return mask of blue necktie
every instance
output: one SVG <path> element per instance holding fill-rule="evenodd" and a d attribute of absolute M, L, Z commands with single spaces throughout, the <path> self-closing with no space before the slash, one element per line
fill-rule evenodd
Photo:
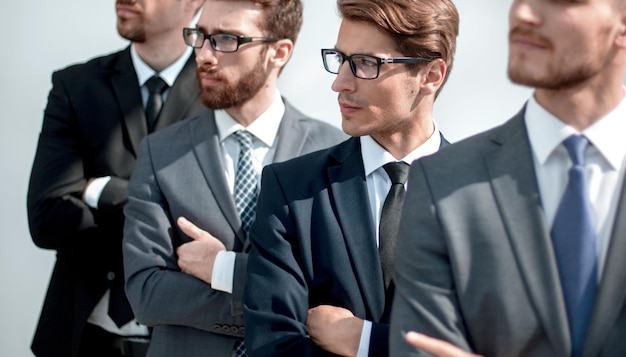
<path fill-rule="evenodd" d="M 588 185 L 585 175 L 584 164 L 584 154 L 588 144 L 587 139 L 583 136 L 572 135 L 563 141 L 572 161 L 572 166 L 569 171 L 569 178 L 567 186 L 558 208 L 552 228 L 551 234 L 559 272 L 569 323 L 572 346 L 572 356 L 577 357 L 581 355 L 585 335 L 592 310 L 597 288 L 597 257 L 595 220 L 588 194 Z"/>
<path fill-rule="evenodd" d="M 252 163 L 252 134 L 245 130 L 239 130 L 234 133 L 238 140 L 240 148 L 236 175 L 235 176 L 235 200 L 236 206 L 241 218 L 243 228 L 246 233 L 246 236 L 254 219 L 258 192 L 257 176 Z M 235 341 L 234 353 L 236 357 L 246 357 L 245 345 L 243 339 L 240 338 Z"/>
<path fill-rule="evenodd" d="M 258 187 L 257 180 L 257 176 L 252 163 L 252 134 L 244 130 L 239 130 L 234 133 L 238 140 L 240 147 L 236 176 L 235 177 L 235 200 L 236 206 L 241 218 L 243 229 L 247 234 L 253 221 L 255 214 Z"/>

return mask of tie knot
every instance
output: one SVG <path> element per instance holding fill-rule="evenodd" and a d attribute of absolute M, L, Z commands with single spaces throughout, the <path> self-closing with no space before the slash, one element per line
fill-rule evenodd
<path fill-rule="evenodd" d="M 587 147 L 589 143 L 587 139 L 583 136 L 579 135 L 571 135 L 563 141 L 563 144 L 567 150 L 570 157 L 572 161 L 574 166 L 580 165 L 584 166 L 585 160 L 584 154 Z"/>
<path fill-rule="evenodd" d="M 237 138 L 238 142 L 242 149 L 245 148 L 249 149 L 252 145 L 252 135 L 249 131 L 245 130 L 239 130 L 234 133 L 234 134 Z"/>
<path fill-rule="evenodd" d="M 166 82 L 160 77 L 157 75 L 155 75 L 148 79 L 145 84 L 148 89 L 149 93 L 156 93 L 160 94 L 164 92 L 164 91 L 168 86 Z"/>
<path fill-rule="evenodd" d="M 391 162 L 382 166 L 387 173 L 393 185 L 394 184 L 405 184 L 408 178 L 409 172 L 409 165 L 404 162 Z"/>

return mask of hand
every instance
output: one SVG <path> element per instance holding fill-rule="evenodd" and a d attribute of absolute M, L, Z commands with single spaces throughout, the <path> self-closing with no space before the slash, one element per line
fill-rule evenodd
<path fill-rule="evenodd" d="M 346 309 L 329 305 L 321 305 L 314 308 L 309 309 L 306 324 L 309 334 L 313 342 L 325 350 L 341 356 L 356 356 L 358 349 L 364 321 L 354 316 L 352 312 Z"/>
<path fill-rule="evenodd" d="M 436 339 L 416 332 L 411 331 L 405 334 L 405 338 L 406 342 L 413 346 L 422 350 L 436 357 L 481 357 L 481 356 L 467 352 L 445 341 Z"/>
<path fill-rule="evenodd" d="M 193 276 L 206 282 L 211 285 L 213 268 L 216 256 L 219 251 L 225 251 L 226 249 L 223 243 L 209 233 L 199 228 L 183 217 L 179 217 L 177 223 L 180 229 L 193 240 L 184 244 L 177 248 L 178 261 L 178 265 L 183 272 Z"/>

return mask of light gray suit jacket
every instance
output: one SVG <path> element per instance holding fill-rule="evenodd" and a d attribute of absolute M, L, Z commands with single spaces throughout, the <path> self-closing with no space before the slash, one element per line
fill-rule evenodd
<path fill-rule="evenodd" d="M 557 267 L 537 185 L 532 156 L 522 111 L 501 126 L 443 149 L 437 155 L 417 161 L 412 165 L 398 243 L 399 258 L 396 265 L 396 292 L 392 312 L 390 348 L 392 356 L 424 356 L 403 341 L 402 331 L 415 330 L 487 356 L 570 356 L 570 335 Z M 612 232 L 610 246 L 585 342 L 583 356 L 626 356 L 626 201 L 626 195 L 622 188 L 616 219 Z"/>
<path fill-rule="evenodd" d="M 231 356 L 236 337 L 244 337 L 242 305 L 241 301 L 246 274 L 247 254 L 242 252 L 246 242 L 239 215 L 225 178 L 217 129 L 212 111 L 208 110 L 199 115 L 151 135 L 141 143 L 137 162 L 128 187 L 129 201 L 125 209 L 126 220 L 124 230 L 123 252 L 127 294 L 135 315 L 140 322 L 153 327 L 148 356 Z M 192 222 L 220 239 L 229 250 L 237 251 L 232 294 L 213 290 L 210 285 L 180 271 L 177 265 L 176 247 L 191 240 L 181 232 L 174 221 L 180 216 L 185 216 Z M 326 123 L 308 118 L 286 103 L 286 110 L 278 131 L 275 161 L 282 161 L 338 143 L 346 137 L 340 130 Z"/>

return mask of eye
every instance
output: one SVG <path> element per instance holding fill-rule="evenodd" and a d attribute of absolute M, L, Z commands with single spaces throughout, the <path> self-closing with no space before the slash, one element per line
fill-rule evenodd
<path fill-rule="evenodd" d="M 354 55 L 353 60 L 356 66 L 360 68 L 368 68 L 375 67 L 377 66 L 377 62 L 376 58 L 369 56 L 355 56 Z"/>
<path fill-rule="evenodd" d="M 237 36 L 229 34 L 218 34 L 214 35 L 215 40 L 222 43 L 229 42 L 237 42 Z"/>

